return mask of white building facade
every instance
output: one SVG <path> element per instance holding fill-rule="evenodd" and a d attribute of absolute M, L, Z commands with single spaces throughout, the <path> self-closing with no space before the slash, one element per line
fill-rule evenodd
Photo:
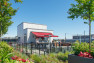
<path fill-rule="evenodd" d="M 53 34 L 53 31 L 52 30 L 47 30 L 47 25 L 42 25 L 42 24 L 26 23 L 26 22 L 24 22 L 22 23 L 17 26 L 17 35 L 19 39 L 18 40 L 19 40 L 19 42 L 21 42 L 21 43 L 31 43 L 31 42 L 48 42 L 49 41 L 49 37 L 47 36 L 46 38 L 45 36 L 39 34 L 47 34 L 47 33 L 50 33 Z M 53 37 L 58 37 L 53 35 L 53 37 L 50 38 L 50 42 L 52 42 L 53 41 Z M 33 32 L 35 32 L 33 33 Z M 35 34 L 34 34 L 35 33 Z"/>

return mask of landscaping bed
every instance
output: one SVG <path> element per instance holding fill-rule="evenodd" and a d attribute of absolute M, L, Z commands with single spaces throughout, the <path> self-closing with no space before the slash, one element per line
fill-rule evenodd
<path fill-rule="evenodd" d="M 72 52 L 65 51 L 67 52 L 63 53 L 62 52 L 56 53 L 51 53 L 47 55 L 43 56 L 45 55 L 31 55 L 32 61 L 33 59 L 35 63 L 68 63 L 68 54 L 72 54 Z"/>
<path fill-rule="evenodd" d="M 28 57 L 27 55 L 22 53 L 22 51 L 20 51 L 16 50 L 5 42 L 0 42 L 0 63 L 68 63 L 68 54 L 72 54 L 72 52 L 65 51 L 67 52 L 63 53 L 62 52 L 56 53 L 50 53 L 46 55 L 41 55 L 31 54 L 30 56 L 30 53 Z"/>
<path fill-rule="evenodd" d="M 72 49 L 73 47 L 74 54 L 68 55 L 68 63 L 76 63 L 74 62 L 79 63 L 94 63 L 94 42 L 91 43 L 91 48 L 89 50 L 89 43 L 84 42 L 83 44 L 83 42 L 79 43 L 80 42 L 76 42 L 74 43 Z"/>
<path fill-rule="evenodd" d="M 24 54 L 23 54 L 16 50 L 5 42 L 0 42 L 0 63 L 34 63 L 31 58 L 30 58 Z"/>

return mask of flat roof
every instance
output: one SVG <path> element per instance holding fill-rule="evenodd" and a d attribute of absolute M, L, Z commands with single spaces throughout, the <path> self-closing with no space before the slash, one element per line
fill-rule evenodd
<path fill-rule="evenodd" d="M 22 23 L 18 25 L 18 26 L 24 23 L 32 24 L 36 24 L 36 23 L 34 23 L 22 22 Z M 43 24 L 38 24 L 36 25 L 41 25 L 48 26 Z"/>
<path fill-rule="evenodd" d="M 27 28 L 25 29 L 29 29 L 40 30 L 50 31 L 54 31 L 52 30 L 40 29 L 31 28 Z"/>

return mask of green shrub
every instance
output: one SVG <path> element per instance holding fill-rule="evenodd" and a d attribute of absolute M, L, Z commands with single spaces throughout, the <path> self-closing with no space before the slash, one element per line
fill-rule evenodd
<path fill-rule="evenodd" d="M 72 47 L 75 55 L 78 55 L 81 51 L 84 52 L 89 52 L 89 44 L 85 42 L 83 43 L 82 41 L 81 44 L 77 42 L 76 41 L 73 45 L 73 47 Z"/>
<path fill-rule="evenodd" d="M 41 61 L 41 57 L 37 55 L 31 55 L 31 59 L 34 60 L 35 63 L 39 63 Z"/>
<path fill-rule="evenodd" d="M 44 56 L 45 55 L 31 55 L 31 59 L 33 59 L 35 63 L 68 63 L 68 54 L 72 54 L 74 52 L 70 52 L 66 51 L 66 53 L 58 52 L 60 53 L 51 53 Z"/>
<path fill-rule="evenodd" d="M 13 48 L 7 44 L 7 43 L 3 41 L 4 42 L 0 42 L 0 53 L 6 52 L 9 53 L 13 52 Z"/>
<path fill-rule="evenodd" d="M 87 52 L 91 53 L 91 54 L 94 58 L 94 41 L 93 40 L 90 46 L 91 46 L 90 51 L 89 49 L 89 43 L 83 42 L 85 43 L 81 42 L 81 44 L 77 42 L 74 43 L 72 49 L 73 47 L 74 54 L 77 55 L 81 52 Z"/>
<path fill-rule="evenodd" d="M 22 52 L 16 51 L 14 49 L 13 56 L 17 56 L 23 59 L 28 59 L 26 58 L 30 59 L 29 58 L 26 54 L 20 53 Z"/>
<path fill-rule="evenodd" d="M 68 63 L 68 54 L 70 54 L 70 52 L 63 53 L 61 52 L 59 53 L 51 53 L 47 55 L 43 56 L 45 55 L 39 55 L 41 56 L 37 55 L 31 55 L 31 59 L 33 59 L 35 63 Z M 64 59 L 61 59 L 62 58 Z"/>
<path fill-rule="evenodd" d="M 66 51 L 65 53 L 60 52 L 57 54 L 57 58 L 60 60 L 64 61 L 64 62 L 68 60 L 68 55 L 73 53 L 71 52 Z"/>
<path fill-rule="evenodd" d="M 17 63 L 17 61 L 15 60 L 11 60 L 10 58 L 10 61 L 7 57 L 4 61 L 4 63 Z"/>
<path fill-rule="evenodd" d="M 17 56 L 22 59 L 29 59 L 29 57 L 27 55 L 23 54 L 18 51 L 14 50 L 14 48 L 9 45 L 5 42 L 3 41 L 4 42 L 0 42 L 0 60 L 1 62 L 0 63 L 23 63 L 21 60 L 20 62 L 16 60 L 12 60 L 11 57 L 13 56 Z M 26 63 L 28 63 L 27 61 Z M 31 63 L 32 63 L 32 62 L 31 61 Z"/>
<path fill-rule="evenodd" d="M 27 61 L 25 62 L 14 60 L 10 60 L 12 59 L 8 60 L 10 59 L 5 59 L 4 63 L 35 63 L 31 61 L 32 62 Z"/>
<path fill-rule="evenodd" d="M 93 40 L 91 44 L 91 48 L 90 52 L 94 59 L 94 42 Z"/>
<path fill-rule="evenodd" d="M 10 59 L 11 55 L 12 57 L 13 48 L 7 44 L 7 43 L 3 41 L 4 42 L 0 42 L 0 60 L 3 60 L 1 62 L 3 63 L 6 58 Z"/>
<path fill-rule="evenodd" d="M 56 57 L 56 53 L 50 53 L 49 56 L 53 58 L 55 58 Z"/>

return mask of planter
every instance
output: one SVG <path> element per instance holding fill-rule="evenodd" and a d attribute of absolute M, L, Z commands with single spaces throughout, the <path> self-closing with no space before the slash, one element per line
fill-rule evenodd
<path fill-rule="evenodd" d="M 94 63 L 94 59 L 87 58 L 81 57 L 74 55 L 70 54 L 72 55 L 68 55 L 68 63 Z"/>

